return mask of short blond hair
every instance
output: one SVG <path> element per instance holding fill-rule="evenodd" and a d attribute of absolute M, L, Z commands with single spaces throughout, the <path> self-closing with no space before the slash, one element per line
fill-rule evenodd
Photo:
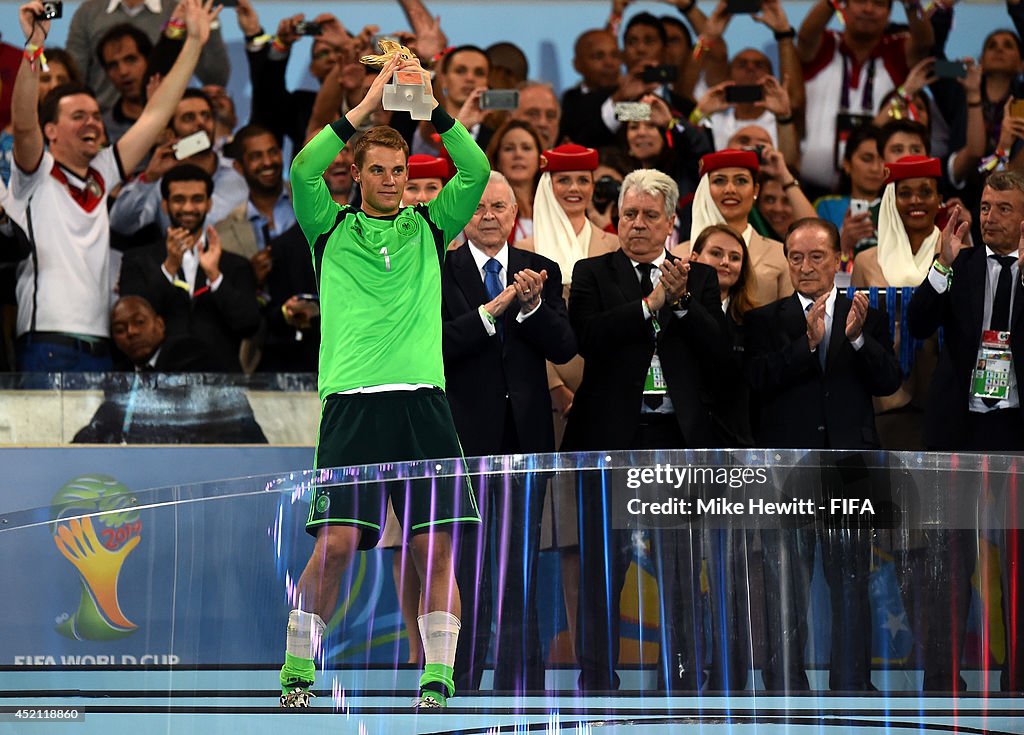
<path fill-rule="evenodd" d="M 407 160 L 409 155 L 409 146 L 399 132 L 390 126 L 375 126 L 360 135 L 353 145 L 353 156 L 356 167 L 361 169 L 368 149 L 373 146 L 378 146 L 401 151 Z"/>

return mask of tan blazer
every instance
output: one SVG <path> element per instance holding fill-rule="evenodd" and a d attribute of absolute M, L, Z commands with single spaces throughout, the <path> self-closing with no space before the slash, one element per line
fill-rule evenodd
<path fill-rule="evenodd" d="M 765 237 L 754 231 L 748 246 L 748 252 L 752 269 L 756 278 L 756 286 L 754 296 L 756 306 L 762 306 L 792 295 L 794 291 L 782 243 Z M 689 258 L 691 250 L 691 241 L 686 241 L 675 248 L 672 253 L 680 257 Z"/>
<path fill-rule="evenodd" d="M 583 358 L 577 355 L 570 361 L 562 366 L 547 362 L 548 383 L 551 390 L 564 385 L 575 394 L 581 382 L 583 371 Z M 591 234 L 587 257 L 594 257 L 618 250 L 620 243 L 617 236 L 599 229 L 592 225 Z M 528 251 L 535 252 L 533 236 L 529 236 L 515 243 L 514 246 Z M 571 274 L 563 273 L 563 293 L 567 306 L 569 299 Z"/>
<path fill-rule="evenodd" d="M 230 212 L 224 220 L 215 224 L 215 228 L 221 239 L 222 248 L 226 251 L 238 254 L 250 260 L 259 251 L 252 224 L 248 219 L 247 214 L 248 200 Z M 285 186 L 290 190 L 289 182 L 285 182 Z"/>

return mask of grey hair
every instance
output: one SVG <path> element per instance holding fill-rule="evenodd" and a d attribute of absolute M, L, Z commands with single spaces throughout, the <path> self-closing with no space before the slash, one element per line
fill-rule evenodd
<path fill-rule="evenodd" d="M 518 84 L 517 88 L 520 92 L 530 88 L 539 87 L 544 88 L 552 94 L 557 101 L 558 99 L 558 95 L 555 91 L 553 85 L 549 82 L 542 80 L 527 79 Z"/>
<path fill-rule="evenodd" d="M 508 188 L 510 200 L 514 206 L 516 203 L 515 192 L 505 175 L 500 172 L 495 170 L 491 170 L 489 175 L 488 184 L 497 183 L 502 184 Z"/>
<path fill-rule="evenodd" d="M 1024 175 L 1017 171 L 1009 170 L 994 173 L 989 176 L 985 182 L 985 186 L 997 191 L 1008 191 L 1015 190 L 1024 193 Z"/>
<path fill-rule="evenodd" d="M 677 183 L 670 176 L 654 169 L 639 169 L 628 174 L 623 180 L 619 196 L 618 205 L 621 212 L 625 196 L 631 191 L 652 196 L 662 196 L 664 209 L 667 219 L 673 219 L 679 199 L 679 189 Z"/>

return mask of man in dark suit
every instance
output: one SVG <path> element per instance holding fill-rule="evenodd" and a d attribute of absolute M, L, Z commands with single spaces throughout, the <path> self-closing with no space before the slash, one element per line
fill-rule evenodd
<path fill-rule="evenodd" d="M 164 320 L 168 336 L 190 335 L 204 342 L 215 360 L 229 371 L 240 371 L 239 350 L 242 339 L 256 333 L 260 318 L 253 273 L 248 261 L 241 256 L 222 251 L 219 237 L 212 227 L 204 228 L 206 216 L 211 209 L 213 184 L 211 177 L 204 170 L 185 163 L 169 171 L 161 180 L 162 205 L 171 223 L 166 234 L 166 242 L 146 246 L 128 254 L 121 266 L 120 289 L 121 295 L 141 295 L 149 301 Z"/>
<path fill-rule="evenodd" d="M 839 233 L 833 224 L 816 218 L 804 218 L 791 225 L 785 244 L 795 294 L 746 314 L 748 376 L 756 409 L 755 446 L 822 449 L 870 449 L 879 447 L 871 397 L 891 394 L 900 386 L 901 374 L 885 319 L 868 305 L 867 297 L 859 292 L 852 301 L 837 291 L 834 282 L 840 259 Z M 768 690 L 808 690 L 803 661 L 809 586 L 817 537 L 814 531 L 764 530 L 767 644 L 764 678 Z M 826 528 L 821 534 L 824 567 L 832 602 L 831 690 L 870 690 L 871 631 L 868 598 L 870 528 Z M 819 481 L 832 474 L 811 472 L 810 476 Z M 845 466 L 840 458 L 839 476 L 843 476 Z"/>
<path fill-rule="evenodd" d="M 111 312 L 111 330 L 113 341 L 117 349 L 114 358 L 115 368 L 146 372 L 222 372 L 223 367 L 214 362 L 204 344 L 192 337 L 184 336 L 167 339 L 164 320 L 156 313 L 151 304 L 140 296 L 123 296 L 115 304 Z"/>
<path fill-rule="evenodd" d="M 134 375 L 107 375 L 103 382 L 105 398 L 88 424 L 76 433 L 73 443 L 120 444 L 145 443 L 173 444 L 188 443 L 267 443 L 242 389 L 230 386 L 209 386 L 180 375 L 168 376 L 161 373 L 196 373 L 221 371 L 221 367 L 212 361 L 209 349 L 200 341 L 188 335 L 166 338 L 163 320 L 141 296 L 124 296 L 117 301 L 111 312 L 111 333 L 116 349 L 114 359 L 117 370 L 133 371 Z"/>
<path fill-rule="evenodd" d="M 601 106 L 619 84 L 621 53 L 614 34 L 604 29 L 593 29 L 584 32 L 577 38 L 574 49 L 573 66 L 582 78 L 580 83 L 564 92 L 561 101 L 562 116 L 560 121 L 559 140 L 571 140 L 581 145 L 599 144 L 612 145 L 615 141 L 614 134 L 601 119 Z"/>
<path fill-rule="evenodd" d="M 570 317 L 585 364 L 581 385 L 574 399 L 563 444 L 564 451 L 697 448 L 713 446 L 714 429 L 710 409 L 715 391 L 714 378 L 726 360 L 727 350 L 717 277 L 712 267 L 678 259 L 666 252 L 665 243 L 672 226 L 679 188 L 669 176 L 653 169 L 631 172 L 621 184 L 619 234 L 621 250 L 577 262 L 570 294 Z M 579 502 L 581 573 L 576 652 L 581 669 L 579 687 L 586 691 L 617 689 L 619 682 L 615 669 L 619 651 L 619 598 L 632 551 L 631 531 L 612 529 L 605 483 L 599 472 L 580 473 Z M 699 688 L 702 657 L 698 628 L 697 573 L 700 562 L 699 534 L 668 531 L 654 535 L 663 608 L 661 677 L 667 690 Z"/>
<path fill-rule="evenodd" d="M 1024 451 L 1024 416 L 1020 402 L 1020 388 L 1024 379 L 1024 178 L 1019 172 L 998 172 L 988 178 L 981 197 L 980 218 L 983 246 L 969 247 L 965 240 L 969 228 L 957 207 L 943 231 L 941 251 L 927 278 L 915 292 L 908 308 L 909 328 L 914 337 L 923 340 L 942 327 L 944 338 L 927 405 L 925 443 L 930 450 L 1018 453 Z M 926 564 L 931 569 L 947 569 L 943 580 L 926 580 L 925 589 L 941 589 L 946 593 L 928 607 L 944 617 L 930 621 L 937 650 L 929 646 L 925 667 L 926 688 L 953 690 L 963 687 L 959 675 L 960 651 L 953 651 L 951 640 L 962 641 L 970 597 L 970 578 L 976 555 L 974 534 L 948 531 L 944 545 L 929 544 L 929 553 L 944 554 Z M 1024 589 L 1024 561 L 1018 557 L 1024 539 L 1020 531 L 1007 528 L 1001 556 L 1004 560 L 1003 599 L 1008 649 L 1000 686 L 1007 691 L 1024 691 L 1024 614 L 1013 605 L 1007 589 Z M 1007 370 L 997 373 L 984 370 L 989 365 L 1006 365 Z M 1005 382 L 987 380 L 999 374 Z"/>
<path fill-rule="evenodd" d="M 516 205 L 512 189 L 502 175 L 493 171 L 475 214 L 466 227 L 467 243 L 446 256 L 442 277 L 443 346 L 447 395 L 462 446 L 466 456 L 553 452 L 555 448 L 545 360 L 563 364 L 575 355 L 576 345 L 562 295 L 561 275 L 557 263 L 537 254 L 509 247 L 506 241 L 515 223 Z M 492 557 L 498 566 L 499 593 L 494 689 L 511 691 L 544 690 L 544 673 L 535 600 L 540 527 L 545 485 L 543 477 L 480 477 L 479 507 L 484 524 L 461 532 L 456 541 L 457 576 L 464 612 L 455 665 L 456 687 L 478 689 L 490 641 L 492 603 L 490 591 Z M 498 553 L 492 555 L 492 525 Z"/>

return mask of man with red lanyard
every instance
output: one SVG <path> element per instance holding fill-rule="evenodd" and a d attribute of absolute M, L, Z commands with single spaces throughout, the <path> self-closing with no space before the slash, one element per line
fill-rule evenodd
<path fill-rule="evenodd" d="M 801 26 L 797 39 L 797 54 L 802 64 L 807 100 L 805 123 L 806 134 L 801 168 L 804 181 L 822 189 L 833 190 L 837 184 L 845 139 L 854 127 L 871 122 L 883 98 L 904 81 L 911 67 L 929 54 L 934 38 L 931 26 L 916 0 L 905 3 L 909 33 L 886 34 L 893 0 L 816 0 Z M 834 14 L 838 14 L 844 27 L 842 32 L 825 29 Z"/>

